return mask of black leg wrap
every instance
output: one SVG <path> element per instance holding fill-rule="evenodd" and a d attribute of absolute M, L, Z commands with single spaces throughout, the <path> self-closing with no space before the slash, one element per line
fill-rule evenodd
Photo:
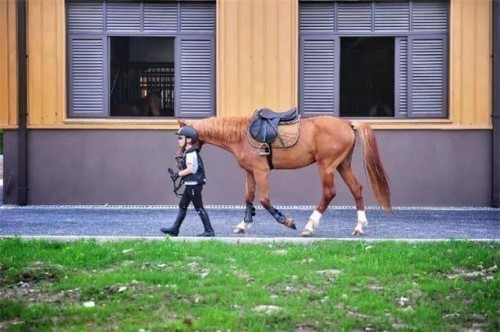
<path fill-rule="evenodd" d="M 268 210 L 269 213 L 276 219 L 278 223 L 283 224 L 285 223 L 286 217 L 279 211 L 272 207 L 271 206 Z"/>
<path fill-rule="evenodd" d="M 251 217 L 255 216 L 256 211 L 255 208 L 252 203 L 247 203 L 246 206 L 246 210 L 244 220 L 245 223 L 249 223 L 253 222 L 253 218 Z"/>

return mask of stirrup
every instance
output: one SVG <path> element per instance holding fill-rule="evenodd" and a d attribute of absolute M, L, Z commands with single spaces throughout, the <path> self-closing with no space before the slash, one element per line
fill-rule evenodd
<path fill-rule="evenodd" d="M 258 146 L 259 151 L 259 155 L 264 156 L 268 156 L 270 153 L 270 146 L 266 143 L 261 143 L 259 147 Z"/>

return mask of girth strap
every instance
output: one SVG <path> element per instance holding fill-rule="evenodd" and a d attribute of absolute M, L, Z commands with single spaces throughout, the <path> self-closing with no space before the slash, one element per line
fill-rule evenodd
<path fill-rule="evenodd" d="M 273 151 L 272 144 L 269 144 L 269 152 L 266 156 L 267 160 L 270 170 L 274 169 L 274 167 L 272 159 L 272 154 L 273 156 L 272 151 Z"/>

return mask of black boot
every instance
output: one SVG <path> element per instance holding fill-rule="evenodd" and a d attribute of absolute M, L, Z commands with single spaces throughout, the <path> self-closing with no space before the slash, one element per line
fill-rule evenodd
<path fill-rule="evenodd" d="M 215 235 L 215 233 L 211 225 L 208 215 L 205 210 L 206 209 L 200 209 L 198 212 L 205 230 L 205 231 L 197 236 L 202 237 L 214 237 Z"/>
<path fill-rule="evenodd" d="M 163 227 L 159 230 L 163 233 L 172 236 L 178 236 L 179 230 L 182 223 L 186 215 L 187 210 L 184 209 L 180 209 L 179 211 L 176 219 L 173 226 L 169 228 L 165 228 Z"/>

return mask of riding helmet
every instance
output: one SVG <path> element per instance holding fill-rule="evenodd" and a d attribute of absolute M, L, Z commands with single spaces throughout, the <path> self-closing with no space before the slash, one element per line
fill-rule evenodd
<path fill-rule="evenodd" d="M 177 133 L 177 135 L 185 136 L 187 138 L 191 138 L 192 142 L 192 143 L 196 143 L 198 140 L 198 132 L 191 126 L 182 126 Z"/>

